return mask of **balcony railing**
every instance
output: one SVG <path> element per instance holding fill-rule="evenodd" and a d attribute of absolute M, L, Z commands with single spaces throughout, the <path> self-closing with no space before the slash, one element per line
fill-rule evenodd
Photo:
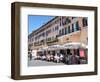
<path fill-rule="evenodd" d="M 58 38 L 53 38 L 55 39 L 47 40 L 46 43 L 51 43 L 58 42 Z"/>
<path fill-rule="evenodd" d="M 44 44 L 44 40 L 42 40 L 38 42 L 34 42 L 34 46 L 39 46 Z"/>

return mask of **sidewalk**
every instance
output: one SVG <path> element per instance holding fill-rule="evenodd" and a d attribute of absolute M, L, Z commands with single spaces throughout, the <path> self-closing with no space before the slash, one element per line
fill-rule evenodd
<path fill-rule="evenodd" d="M 29 60 L 28 58 L 28 66 L 47 66 L 60 65 L 66 65 L 63 63 L 58 63 L 45 61 L 39 60 L 33 60 L 35 59 Z"/>

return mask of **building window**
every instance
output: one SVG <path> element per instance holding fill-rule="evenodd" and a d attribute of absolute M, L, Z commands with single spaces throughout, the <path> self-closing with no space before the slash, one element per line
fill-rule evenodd
<path fill-rule="evenodd" d="M 36 40 L 39 38 L 36 36 L 35 39 Z"/>
<path fill-rule="evenodd" d="M 29 39 L 30 41 L 31 43 L 31 38 Z"/>
<path fill-rule="evenodd" d="M 53 35 L 52 40 L 54 40 L 54 36 Z"/>
<path fill-rule="evenodd" d="M 79 25 L 78 20 L 76 23 L 72 24 L 72 32 L 80 30 L 79 29 Z"/>
<path fill-rule="evenodd" d="M 61 27 L 62 23 L 60 20 L 60 25 Z"/>
<path fill-rule="evenodd" d="M 66 25 L 66 18 L 64 16 L 62 19 L 62 25 Z"/>
<path fill-rule="evenodd" d="M 62 35 L 62 31 L 60 29 L 59 31 L 59 35 L 61 36 Z"/>
<path fill-rule="evenodd" d="M 62 26 L 62 19 L 60 17 L 60 26 Z"/>
<path fill-rule="evenodd" d="M 82 20 L 83 24 L 83 27 L 87 26 L 88 24 L 87 18 L 83 18 Z"/>
<path fill-rule="evenodd" d="M 70 33 L 70 26 L 68 26 L 68 33 Z"/>
<path fill-rule="evenodd" d="M 62 35 L 66 34 L 64 33 L 64 29 L 62 29 Z"/>
<path fill-rule="evenodd" d="M 65 34 L 67 34 L 67 26 L 65 29 Z"/>
<path fill-rule="evenodd" d="M 42 35 L 42 37 L 45 37 L 45 32 L 43 32 Z"/>
<path fill-rule="evenodd" d="M 72 19 L 76 18 L 77 17 L 72 17 Z"/>
<path fill-rule="evenodd" d="M 56 32 L 56 28 L 55 26 L 55 30 Z"/>
<path fill-rule="evenodd" d="M 47 32 L 46 30 L 46 34 L 48 37 L 49 33 L 51 33 L 51 30 L 50 28 Z"/>
<path fill-rule="evenodd" d="M 53 27 L 52 31 L 54 32 L 55 30 Z"/>
<path fill-rule="evenodd" d="M 77 20 L 76 25 L 76 31 L 80 30 L 79 29 L 79 24 Z"/>
<path fill-rule="evenodd" d="M 78 31 L 76 29 L 76 23 L 73 24 L 74 28 L 74 31 Z"/>
<path fill-rule="evenodd" d="M 56 26 L 55 29 L 55 31 L 58 30 L 58 26 Z"/>
<path fill-rule="evenodd" d="M 74 24 L 72 24 L 72 32 L 74 32 Z"/>
<path fill-rule="evenodd" d="M 34 38 L 32 38 L 32 43 L 34 40 Z"/>
<path fill-rule="evenodd" d="M 66 24 L 69 24 L 71 21 L 69 18 L 66 18 Z"/>
<path fill-rule="evenodd" d="M 47 38 L 47 41 L 51 41 L 51 38 Z"/>

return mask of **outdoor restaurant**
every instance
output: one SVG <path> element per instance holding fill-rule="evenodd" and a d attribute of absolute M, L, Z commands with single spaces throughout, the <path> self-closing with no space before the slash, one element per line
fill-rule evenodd
<path fill-rule="evenodd" d="M 87 18 L 85 17 L 70 17 L 58 16 L 56 17 L 35 31 L 32 32 L 28 37 L 28 41 L 29 45 L 28 46 L 28 52 L 32 53 L 30 54 L 32 55 L 28 57 L 32 58 L 33 56 L 34 60 L 38 60 L 51 62 L 57 62 L 57 63 L 61 62 L 69 65 L 72 64 L 87 64 L 88 62 L 88 31 L 87 26 L 88 28 Z"/>
<path fill-rule="evenodd" d="M 36 54 L 35 52 L 37 51 L 35 50 L 32 51 L 33 55 L 33 58 L 36 60 L 42 60 L 45 61 L 43 60 L 47 61 L 51 62 L 51 61 L 59 63 L 60 62 L 62 62 L 69 65 L 72 64 L 86 64 L 87 62 L 87 53 L 88 49 L 87 51 L 87 46 L 83 44 L 79 43 L 67 43 L 63 45 L 54 45 L 46 47 L 40 48 L 39 51 L 38 49 Z M 76 58 L 78 58 L 74 60 L 77 60 L 77 62 L 75 61 L 72 62 L 72 61 L 71 57 Z"/>

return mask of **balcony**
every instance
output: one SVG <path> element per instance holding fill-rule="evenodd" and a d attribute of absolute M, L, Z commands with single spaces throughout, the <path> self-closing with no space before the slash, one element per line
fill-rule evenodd
<path fill-rule="evenodd" d="M 29 44 L 28 43 L 28 47 L 32 47 L 33 45 L 33 43 Z"/>
<path fill-rule="evenodd" d="M 38 42 L 34 42 L 34 46 L 40 46 L 44 44 L 44 40 L 42 40 Z"/>
<path fill-rule="evenodd" d="M 58 42 L 58 38 L 53 38 L 55 39 L 47 40 L 46 43 L 51 43 Z"/>
<path fill-rule="evenodd" d="M 35 46 L 39 46 L 43 44 L 35 42 L 34 45 Z"/>

